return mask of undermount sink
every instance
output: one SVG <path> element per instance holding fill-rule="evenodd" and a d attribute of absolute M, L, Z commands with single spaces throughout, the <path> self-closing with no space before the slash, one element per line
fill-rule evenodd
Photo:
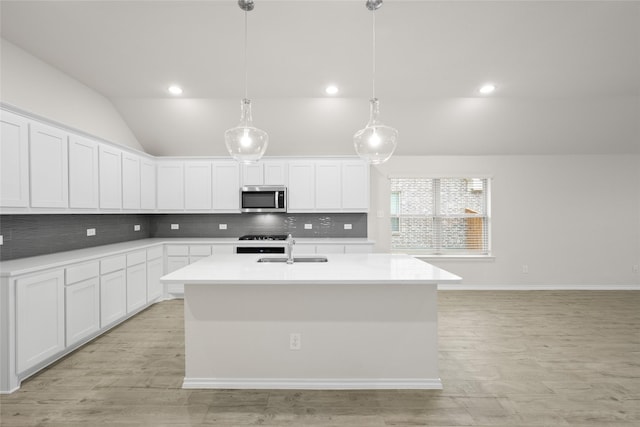
<path fill-rule="evenodd" d="M 322 262 L 326 262 L 329 260 L 325 257 L 294 257 L 293 259 L 294 263 L 303 262 L 308 262 L 315 263 Z M 281 263 L 287 263 L 287 257 L 265 257 L 263 258 L 259 258 L 257 262 L 261 262 L 268 263 L 272 262 Z"/>

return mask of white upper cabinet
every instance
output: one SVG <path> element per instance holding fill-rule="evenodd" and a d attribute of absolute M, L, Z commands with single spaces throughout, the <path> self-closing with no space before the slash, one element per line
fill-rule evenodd
<path fill-rule="evenodd" d="M 264 160 L 255 163 L 247 164 L 242 164 L 242 185 L 287 185 L 287 166 L 284 161 L 268 160 Z"/>
<path fill-rule="evenodd" d="M 29 126 L 30 154 L 30 198 L 32 207 L 61 208 L 68 208 L 68 156 L 67 147 L 68 134 L 61 130 L 44 124 L 32 122 Z"/>
<path fill-rule="evenodd" d="M 183 210 L 185 205 L 184 202 L 184 162 L 159 162 L 157 165 L 157 208 L 161 210 Z"/>
<path fill-rule="evenodd" d="M 341 162 L 331 161 L 317 161 L 315 168 L 315 190 L 316 196 L 315 209 L 321 211 L 337 211 L 341 210 L 342 204 L 341 186 L 342 182 L 341 169 Z"/>
<path fill-rule="evenodd" d="M 0 116 L 1 133 L 0 138 L 0 207 L 28 207 L 29 195 L 28 120 L 22 117 L 2 110 Z"/>
<path fill-rule="evenodd" d="M 287 170 L 286 163 L 282 161 L 270 161 L 266 160 L 263 164 L 264 172 L 264 185 L 287 185 Z"/>
<path fill-rule="evenodd" d="M 122 206 L 122 174 L 121 151 L 111 147 L 100 145 L 99 150 L 99 167 L 100 209 L 120 209 Z"/>
<path fill-rule="evenodd" d="M 190 210 L 212 210 L 212 166 L 211 162 L 192 161 L 186 161 L 185 166 L 185 209 Z"/>
<path fill-rule="evenodd" d="M 98 144 L 85 138 L 73 135 L 72 134 L 69 139 L 69 208 L 95 209 L 99 207 L 99 184 L 98 155 Z"/>
<path fill-rule="evenodd" d="M 288 211 L 294 212 L 297 211 L 311 211 L 315 209 L 315 163 L 311 161 L 296 161 L 289 162 L 288 169 L 289 184 L 288 187 Z"/>
<path fill-rule="evenodd" d="M 369 208 L 370 193 L 369 184 L 369 166 L 366 162 L 358 161 L 344 161 L 342 164 L 342 178 L 341 182 L 342 192 L 342 206 L 343 210 L 363 212 L 368 212 Z"/>
<path fill-rule="evenodd" d="M 140 157 L 134 154 L 123 152 L 122 157 L 122 205 L 123 209 L 137 210 L 141 210 L 141 193 Z"/>
<path fill-rule="evenodd" d="M 141 190 L 140 199 L 141 209 L 146 210 L 156 210 L 156 162 L 150 159 L 142 158 L 140 166 L 140 184 Z"/>
<path fill-rule="evenodd" d="M 256 163 L 244 164 L 241 165 L 242 171 L 242 185 L 246 186 L 249 185 L 264 185 L 264 164 L 261 162 L 254 162 Z"/>
<path fill-rule="evenodd" d="M 213 209 L 218 211 L 233 212 L 239 212 L 240 208 L 240 171 L 239 164 L 235 161 L 214 161 L 212 166 L 213 180 L 212 186 L 213 192 Z"/>

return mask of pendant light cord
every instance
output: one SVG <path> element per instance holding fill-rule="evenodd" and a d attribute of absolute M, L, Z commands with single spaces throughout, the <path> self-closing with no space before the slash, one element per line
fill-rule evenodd
<path fill-rule="evenodd" d="M 376 38 L 375 25 L 376 27 L 375 20 L 375 8 L 372 12 L 372 99 L 375 99 L 375 88 L 376 66 Z"/>
<path fill-rule="evenodd" d="M 244 60 L 245 82 L 245 94 L 244 98 L 248 100 L 248 67 L 247 62 L 248 30 L 247 31 L 248 26 L 247 24 L 248 18 L 248 13 L 246 9 L 244 12 L 244 24 L 245 28 L 244 35 Z"/>

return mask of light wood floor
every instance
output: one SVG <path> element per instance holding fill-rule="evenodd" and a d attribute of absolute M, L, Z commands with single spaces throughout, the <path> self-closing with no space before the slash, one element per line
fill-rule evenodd
<path fill-rule="evenodd" d="M 17 425 L 80 426 L 118 425 L 179 426 L 215 425 L 220 426 L 266 425 L 271 426 L 561 426 L 640 426 L 640 291 L 584 291 L 552 292 L 548 291 L 488 292 L 444 291 L 439 294 L 440 362 L 444 391 L 372 391 L 182 390 L 183 356 L 182 301 L 176 300 L 157 304 L 25 382 L 17 393 L 0 397 L 0 424 L 4 427 Z"/>

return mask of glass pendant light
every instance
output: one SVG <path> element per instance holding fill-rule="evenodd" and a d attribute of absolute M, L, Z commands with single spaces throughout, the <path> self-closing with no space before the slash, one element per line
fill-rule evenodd
<path fill-rule="evenodd" d="M 247 13 L 254 8 L 254 0 L 238 0 L 238 5 L 245 13 L 245 31 L 244 58 L 245 80 L 245 95 L 241 102 L 241 114 L 240 123 L 235 127 L 225 131 L 225 143 L 228 151 L 231 156 L 238 161 L 244 163 L 250 163 L 259 160 L 264 154 L 268 145 L 268 134 L 264 131 L 253 126 L 252 121 L 251 102 L 247 95 L 247 82 L 248 78 L 247 65 Z"/>
<path fill-rule="evenodd" d="M 357 154 L 362 158 L 372 164 L 380 164 L 385 162 L 391 157 L 397 146 L 398 132 L 395 128 L 385 125 L 379 120 L 379 102 L 375 95 L 375 11 L 382 6 L 382 0 L 366 0 L 366 8 L 372 12 L 373 19 L 372 28 L 372 37 L 373 41 L 372 58 L 373 70 L 372 77 L 372 97 L 370 100 L 370 117 L 366 127 L 355 133 L 354 138 L 354 147 Z"/>

